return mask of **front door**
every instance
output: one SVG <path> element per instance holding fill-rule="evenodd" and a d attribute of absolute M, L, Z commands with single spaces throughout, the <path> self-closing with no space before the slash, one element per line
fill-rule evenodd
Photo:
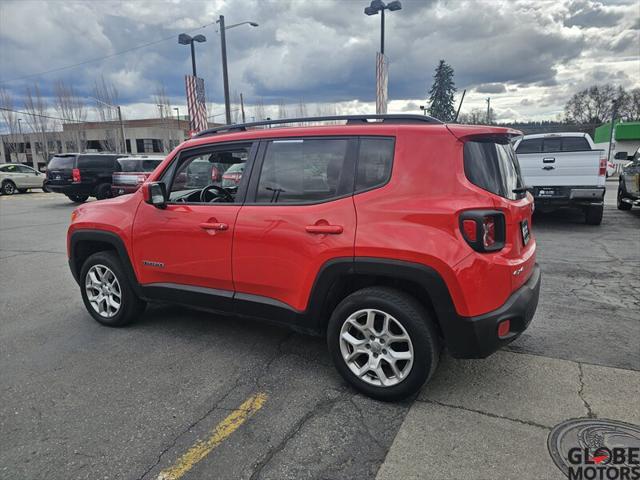
<path fill-rule="evenodd" d="M 181 153 L 167 169 L 161 179 L 167 187 L 168 201 L 166 208 L 162 209 L 146 203 L 140 205 L 134 222 L 133 243 L 134 257 L 140 283 L 144 286 L 153 286 L 199 293 L 203 295 L 221 295 L 230 299 L 234 290 L 231 266 L 232 243 L 236 221 L 246 187 L 246 179 L 233 175 L 239 180 L 231 185 L 223 179 L 224 172 L 232 167 L 234 172 L 244 171 L 237 166 L 246 164 L 251 156 L 252 143 L 241 143 L 193 149 Z"/>
<path fill-rule="evenodd" d="M 353 259 L 356 224 L 355 209 L 352 196 L 354 164 L 357 139 L 345 137 L 311 137 L 300 139 L 283 138 L 263 142 L 260 151 L 261 162 L 256 162 L 246 204 L 241 209 L 236 224 L 233 257 L 234 279 L 236 290 L 236 310 L 243 312 L 243 300 L 267 306 L 275 304 L 293 310 L 305 310 L 317 274 L 327 260 L 339 258 Z M 259 316 L 266 309 L 254 308 L 252 313 Z"/>

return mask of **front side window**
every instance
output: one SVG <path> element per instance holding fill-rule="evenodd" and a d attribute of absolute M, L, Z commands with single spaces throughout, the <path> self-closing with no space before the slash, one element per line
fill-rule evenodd
<path fill-rule="evenodd" d="M 348 193 L 342 181 L 348 173 L 345 169 L 349 139 L 289 139 L 268 141 L 257 190 L 256 201 L 260 203 L 314 203 L 326 201 Z"/>
<path fill-rule="evenodd" d="M 176 203 L 236 203 L 238 191 L 243 177 L 244 168 L 249 157 L 251 145 L 235 145 L 224 149 L 216 149 L 212 151 L 183 158 L 178 161 L 177 168 L 173 177 L 169 191 L 169 202 Z"/>

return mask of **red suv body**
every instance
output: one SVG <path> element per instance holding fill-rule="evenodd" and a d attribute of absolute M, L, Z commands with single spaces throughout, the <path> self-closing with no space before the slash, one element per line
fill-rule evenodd
<path fill-rule="evenodd" d="M 133 320 L 148 300 L 167 300 L 199 308 L 284 323 L 300 331 L 327 335 L 329 349 L 340 373 L 362 392 L 380 399 L 402 398 L 417 390 L 433 373 L 442 346 L 457 358 L 484 358 L 525 331 L 537 307 L 541 274 L 535 260 L 536 241 L 531 231 L 532 197 L 525 190 L 509 140 L 520 132 L 498 127 L 447 125 L 426 117 L 386 115 L 368 123 L 367 117 L 348 117 L 346 125 L 258 129 L 231 126 L 225 131 L 204 132 L 174 150 L 136 193 L 76 208 L 68 234 L 69 263 L 90 313 L 103 324 L 119 325 Z M 207 165 L 220 171 L 220 181 L 202 187 L 189 184 L 189 170 L 200 170 Z"/>

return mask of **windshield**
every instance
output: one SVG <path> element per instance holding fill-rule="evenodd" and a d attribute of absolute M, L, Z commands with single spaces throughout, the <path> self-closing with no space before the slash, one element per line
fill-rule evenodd
<path fill-rule="evenodd" d="M 53 169 L 70 169 L 74 168 L 75 158 L 74 156 L 60 156 L 62 157 L 54 156 L 50 161 L 47 168 L 50 170 Z"/>
<path fill-rule="evenodd" d="M 118 159 L 117 162 L 119 166 L 120 171 L 125 172 L 151 172 L 160 164 L 162 160 L 158 159 Z"/>

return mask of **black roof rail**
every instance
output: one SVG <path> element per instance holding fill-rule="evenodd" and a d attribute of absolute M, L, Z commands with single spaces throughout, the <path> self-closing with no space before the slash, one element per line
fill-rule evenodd
<path fill-rule="evenodd" d="M 340 115 L 313 117 L 292 118 L 269 120 L 239 124 L 225 125 L 203 130 L 194 135 L 193 138 L 218 134 L 219 133 L 227 133 L 241 131 L 245 131 L 250 128 L 295 123 L 304 123 L 330 121 L 346 121 L 347 125 L 372 123 L 397 124 L 438 124 L 442 123 L 439 119 L 424 115 L 409 114 L 363 114 L 359 115 Z"/>

